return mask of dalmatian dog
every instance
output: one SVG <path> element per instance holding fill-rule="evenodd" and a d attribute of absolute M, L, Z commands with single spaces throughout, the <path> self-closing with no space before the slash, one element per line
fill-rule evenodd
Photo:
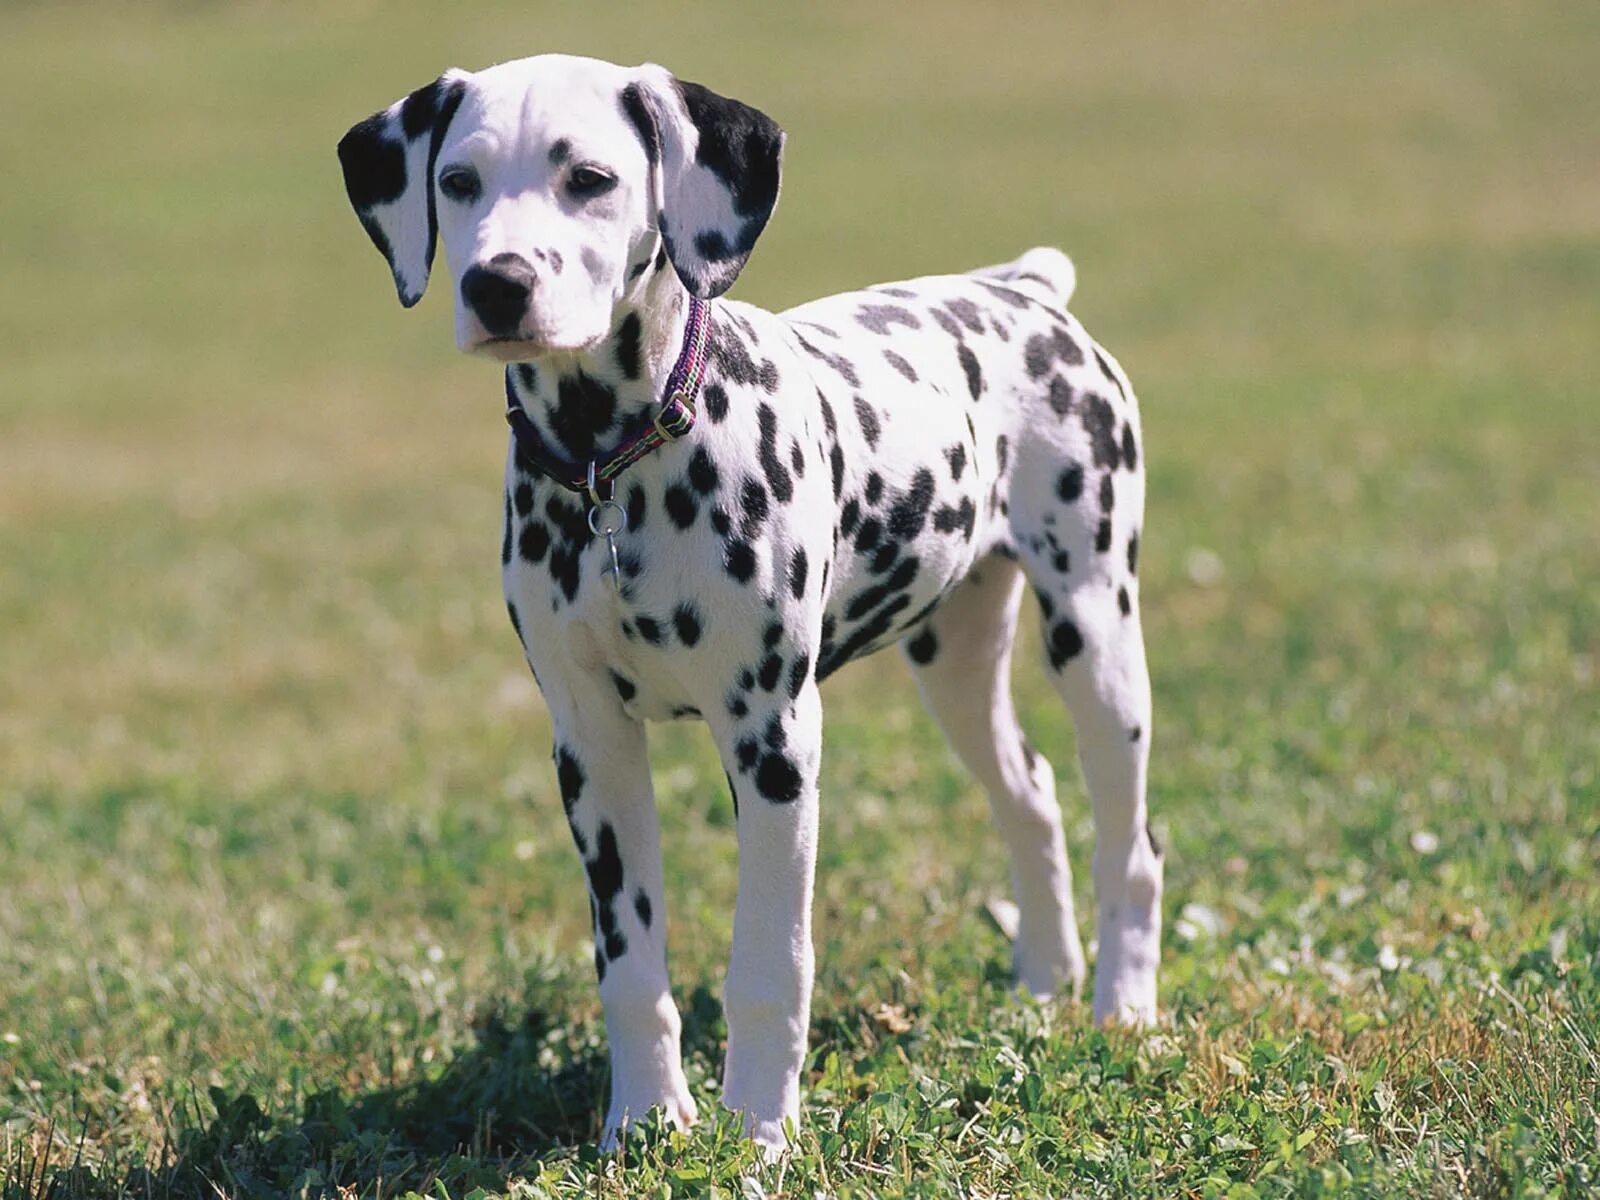
<path fill-rule="evenodd" d="M 778 201 L 783 132 L 766 114 L 650 65 L 634 68 L 548 54 L 469 73 L 454 69 L 351 128 L 338 147 L 349 198 L 409 307 L 428 285 L 436 238 L 446 247 L 459 349 L 504 364 L 509 438 L 501 558 L 508 613 L 551 712 L 558 793 L 587 874 L 598 978 L 612 1061 L 605 1144 L 655 1107 L 681 1127 L 698 1117 L 680 1063 L 680 1019 L 669 988 L 659 827 L 646 748 L 646 721 L 693 717 L 708 724 L 727 772 L 736 818 L 740 876 L 724 996 L 728 1035 L 722 1098 L 769 1154 L 783 1148 L 798 1126 L 814 967 L 811 915 L 823 723 L 819 683 L 846 664 L 898 642 L 954 751 L 985 789 L 1010 856 L 1018 916 L 1013 958 L 1019 987 L 1040 997 L 1077 991 L 1086 976 L 1052 766 L 1023 739 L 1009 692 L 1009 662 L 1026 582 L 1041 611 L 1046 670 L 1073 717 L 1094 815 L 1098 951 L 1093 1004 L 1095 1019 L 1141 1023 L 1155 1019 L 1163 860 L 1145 822 L 1151 704 L 1139 615 L 1138 558 L 1145 487 L 1139 416 L 1127 376 L 1066 310 L 1076 273 L 1064 253 L 1040 247 L 1005 265 L 872 287 L 773 313 L 722 297 L 744 265 Z"/>

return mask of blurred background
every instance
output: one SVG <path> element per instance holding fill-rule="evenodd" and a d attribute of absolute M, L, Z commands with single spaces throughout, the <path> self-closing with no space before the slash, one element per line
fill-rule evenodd
<path fill-rule="evenodd" d="M 1074 310 L 1128 369 L 1142 402 L 1151 485 L 1142 573 L 1157 709 L 1151 802 L 1171 856 L 1165 1003 L 1212 1031 L 1270 1006 L 1252 983 L 1277 955 L 1296 994 L 1399 1023 L 1418 998 L 1339 980 L 1337 971 L 1438 959 L 1429 1022 L 1474 1011 L 1481 981 L 1461 964 L 1589 961 L 1599 938 L 1600 587 L 1600 9 L 1592 4 L 1435 3 L 598 5 L 381 3 L 8 3 L 0 8 L 0 1042 L 0 1120 L 13 1143 L 46 1154 L 48 1123 L 84 1128 L 112 1174 L 211 1117 L 213 1085 L 292 1122 L 312 1094 L 405 1085 L 462 1056 L 493 1006 L 545 1003 L 573 1049 L 598 1040 L 580 871 L 556 807 L 543 710 L 503 616 L 497 562 L 505 433 L 494 370 L 456 354 L 440 289 L 406 313 L 344 199 L 333 147 L 348 126 L 440 73 L 553 49 L 667 67 L 765 110 L 789 131 L 782 203 L 734 295 L 774 308 L 868 283 L 1004 260 L 1039 242 L 1064 247 L 1080 271 Z M 1002 998 L 1007 951 L 980 913 L 1007 875 L 982 799 L 945 752 L 889 654 L 830 683 L 819 932 L 818 1024 L 847 1046 L 854 1015 L 956 979 L 973 994 L 973 1021 Z M 687 725 L 654 737 L 668 858 L 675 978 L 705 1014 L 696 1088 L 714 1094 L 716 1006 L 734 883 L 731 812 L 710 744 Z M 1017 684 L 1029 730 L 1058 766 L 1086 905 L 1089 828 L 1068 725 L 1028 661 Z M 555 1139 L 582 1140 L 604 1075 L 593 1062 Z M 1555 1019 L 1503 1052 L 1554 1061 L 1575 1036 Z M 1563 972 L 1572 1011 L 1595 1014 L 1597 988 Z M 1595 1081 L 1592 1035 L 1567 1082 Z"/>

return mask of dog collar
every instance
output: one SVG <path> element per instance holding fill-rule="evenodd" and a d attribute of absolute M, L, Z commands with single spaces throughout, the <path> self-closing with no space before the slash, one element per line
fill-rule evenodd
<path fill-rule="evenodd" d="M 630 466 L 662 445 L 680 439 L 692 429 L 697 415 L 695 406 L 704 371 L 709 320 L 709 304 L 690 295 L 684 342 L 678 358 L 668 377 L 661 406 L 648 423 L 636 428 L 612 453 L 585 463 L 562 457 L 549 449 L 521 404 L 513 387 L 511 367 L 506 368 L 507 421 L 515 441 L 517 461 L 524 469 L 545 476 L 570 491 L 587 496 L 594 507 L 612 501 L 617 478 Z"/>

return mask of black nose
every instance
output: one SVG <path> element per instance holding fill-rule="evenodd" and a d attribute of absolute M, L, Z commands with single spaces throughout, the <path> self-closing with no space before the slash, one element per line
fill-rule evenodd
<path fill-rule="evenodd" d="M 462 298 L 477 316 L 489 335 L 501 337 L 514 335 L 521 324 L 535 281 L 533 268 L 525 259 L 513 253 L 502 253 L 491 259 L 487 265 L 475 265 L 464 273 L 461 283 Z"/>

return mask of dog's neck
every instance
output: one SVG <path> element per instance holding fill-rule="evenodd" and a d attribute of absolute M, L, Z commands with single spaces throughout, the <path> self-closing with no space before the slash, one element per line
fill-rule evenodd
<path fill-rule="evenodd" d="M 651 271 L 615 308 L 610 338 L 588 351 L 547 354 L 531 362 L 515 364 L 510 370 L 511 390 L 548 445 L 563 456 L 583 464 L 607 453 L 654 414 L 685 337 L 689 297 L 671 267 Z"/>

